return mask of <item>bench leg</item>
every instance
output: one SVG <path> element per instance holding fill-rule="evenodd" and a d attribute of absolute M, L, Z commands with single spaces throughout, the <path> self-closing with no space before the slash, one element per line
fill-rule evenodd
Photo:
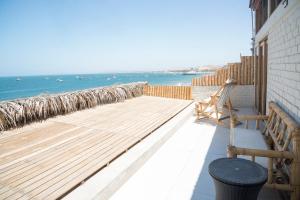
<path fill-rule="evenodd" d="M 296 132 L 292 140 L 293 146 L 293 153 L 294 153 L 296 158 L 295 158 L 291 164 L 291 176 L 290 183 L 294 190 L 291 194 L 291 200 L 299 200 L 300 198 L 300 139 L 299 132 Z"/>
<path fill-rule="evenodd" d="M 227 150 L 227 157 L 230 158 L 237 158 L 237 155 L 234 151 L 235 147 L 230 145 L 228 145 Z"/>
<path fill-rule="evenodd" d="M 299 182 L 300 178 L 300 163 L 297 163 L 293 162 L 291 167 L 292 171 L 291 176 L 291 185 L 294 190 L 295 191 L 291 192 L 291 200 L 299 200 L 300 198 L 300 180 Z"/>

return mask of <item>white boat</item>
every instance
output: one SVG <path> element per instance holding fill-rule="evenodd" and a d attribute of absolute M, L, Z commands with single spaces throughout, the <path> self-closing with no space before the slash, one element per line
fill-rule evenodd
<path fill-rule="evenodd" d="M 56 82 L 63 82 L 63 80 L 61 79 L 56 79 Z"/>
<path fill-rule="evenodd" d="M 192 70 L 191 71 L 183 72 L 182 75 L 195 75 L 199 74 L 199 72 Z"/>
<path fill-rule="evenodd" d="M 18 77 L 17 79 L 16 77 L 16 81 L 21 81 L 21 78 Z"/>

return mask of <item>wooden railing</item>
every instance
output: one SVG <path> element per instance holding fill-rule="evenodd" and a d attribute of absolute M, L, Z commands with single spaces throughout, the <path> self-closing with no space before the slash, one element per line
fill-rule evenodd
<path fill-rule="evenodd" d="M 230 63 L 226 66 L 222 68 L 217 70 L 214 74 L 210 75 L 206 75 L 198 78 L 194 78 L 192 81 L 192 86 L 216 86 L 224 84 L 225 82 L 228 78 L 232 78 L 236 80 L 238 85 L 253 85 L 254 83 L 254 60 L 252 56 L 241 56 L 241 62 L 239 63 Z"/>
<path fill-rule="evenodd" d="M 192 93 L 191 86 L 174 86 L 150 85 L 145 85 L 143 91 L 144 95 L 149 96 L 153 96 L 170 98 L 183 99 L 187 100 L 191 100 L 192 98 Z"/>

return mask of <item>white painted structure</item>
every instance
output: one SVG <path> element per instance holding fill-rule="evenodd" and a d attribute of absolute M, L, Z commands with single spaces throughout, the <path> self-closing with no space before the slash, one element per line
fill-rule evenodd
<path fill-rule="evenodd" d="M 230 96 L 232 103 L 234 107 L 254 107 L 255 90 L 253 85 L 236 85 L 233 90 L 231 95 Z M 192 97 L 195 101 L 199 100 L 202 100 L 209 97 L 210 95 L 216 91 L 217 91 L 220 86 L 193 86 L 192 89 Z"/>
<path fill-rule="evenodd" d="M 300 0 L 288 0 L 288 3 L 286 7 L 282 3 L 276 8 L 272 14 L 269 13 L 269 17 L 265 23 L 258 32 L 255 37 L 255 47 L 257 48 L 260 42 L 266 38 L 268 39 L 267 78 L 267 102 L 272 101 L 276 102 L 295 119 L 300 123 Z"/>

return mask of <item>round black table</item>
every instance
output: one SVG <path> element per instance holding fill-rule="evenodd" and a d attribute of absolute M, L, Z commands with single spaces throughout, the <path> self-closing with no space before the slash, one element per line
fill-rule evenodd
<path fill-rule="evenodd" d="M 256 200 L 260 190 L 267 180 L 267 170 L 260 165 L 254 162 L 248 160 L 237 158 L 221 158 L 211 162 L 209 165 L 209 173 L 213 178 L 215 186 L 216 192 L 216 200 Z"/>

